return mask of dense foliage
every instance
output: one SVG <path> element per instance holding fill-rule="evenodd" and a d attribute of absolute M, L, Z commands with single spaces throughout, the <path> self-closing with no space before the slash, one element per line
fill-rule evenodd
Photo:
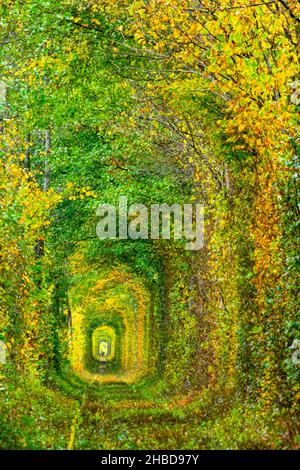
<path fill-rule="evenodd" d="M 7 364 L 0 364 L 1 448 L 97 449 L 182 448 L 298 448 L 300 444 L 299 416 L 300 380 L 299 360 L 293 347 L 300 339 L 298 287 L 299 275 L 299 188 L 298 184 L 300 79 L 299 75 L 300 11 L 299 1 L 215 0 L 1 0 L 0 163 L 1 246 L 0 339 L 7 348 Z M 119 197 L 126 195 L 129 204 L 200 203 L 205 205 L 205 245 L 200 251 L 188 251 L 181 240 L 100 240 L 96 235 L 96 209 L 101 202 L 118 205 Z M 102 371 L 93 345 L 99 336 L 113 340 L 112 362 Z"/>

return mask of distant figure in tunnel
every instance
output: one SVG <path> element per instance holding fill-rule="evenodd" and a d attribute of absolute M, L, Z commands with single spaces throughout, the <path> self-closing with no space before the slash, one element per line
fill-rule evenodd
<path fill-rule="evenodd" d="M 106 363 L 108 354 L 109 345 L 107 341 L 100 341 L 99 346 L 100 365 L 100 373 L 103 374 L 105 370 Z"/>
<path fill-rule="evenodd" d="M 107 357 L 110 353 L 110 343 L 107 341 L 103 341 L 103 340 L 99 342 L 98 352 L 99 356 L 105 360 L 104 358 L 108 358 Z"/>

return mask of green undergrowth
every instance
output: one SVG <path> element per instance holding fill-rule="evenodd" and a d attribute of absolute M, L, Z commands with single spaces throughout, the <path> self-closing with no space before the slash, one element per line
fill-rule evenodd
<path fill-rule="evenodd" d="M 0 440 L 2 449 L 63 449 L 67 447 L 68 435 L 74 413 L 76 409 L 76 401 L 43 385 L 38 380 L 24 376 L 18 379 L 14 377 L 9 380 L 2 377 L 1 381 L 0 402 Z"/>
<path fill-rule="evenodd" d="M 267 412 L 263 412 L 259 404 L 243 403 L 233 400 L 223 400 L 218 393 L 185 396 L 161 394 L 158 386 L 155 391 L 154 383 L 141 382 L 135 386 L 120 384 L 84 386 L 78 378 L 70 374 L 66 377 L 52 377 L 45 385 L 34 379 L 23 376 L 22 380 L 14 378 L 2 378 L 0 396 L 1 411 L 0 418 L 0 429 L 2 448 L 9 449 L 66 449 L 70 440 L 71 428 L 75 416 L 77 416 L 74 449 L 223 449 L 272 449 L 299 448 L 300 438 L 297 432 L 297 418 L 271 407 Z"/>

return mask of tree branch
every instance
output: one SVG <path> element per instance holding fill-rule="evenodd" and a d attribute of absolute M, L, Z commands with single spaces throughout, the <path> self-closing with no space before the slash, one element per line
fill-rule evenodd
<path fill-rule="evenodd" d="M 291 18 L 298 22 L 299 23 L 300 23 L 300 19 L 296 17 L 296 16 L 289 7 L 286 3 L 286 2 L 282 0 L 278 0 L 284 7 L 288 12 Z"/>

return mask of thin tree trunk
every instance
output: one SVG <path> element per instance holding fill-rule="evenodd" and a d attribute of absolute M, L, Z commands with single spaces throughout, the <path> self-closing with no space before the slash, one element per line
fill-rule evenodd
<path fill-rule="evenodd" d="M 24 165 L 25 169 L 29 172 L 31 169 L 31 160 L 30 151 L 31 137 L 31 133 L 29 132 L 26 136 L 25 140 L 26 144 L 25 158 Z"/>
<path fill-rule="evenodd" d="M 45 134 L 45 151 L 44 168 L 44 172 L 43 191 L 46 191 L 45 192 L 49 189 L 50 177 L 50 170 L 49 159 L 51 143 L 51 134 L 50 129 L 46 129 Z M 39 239 L 36 244 L 35 251 L 37 258 L 41 258 L 43 257 L 45 252 L 44 245 L 44 241 L 43 239 Z"/>
<path fill-rule="evenodd" d="M 44 169 L 44 179 L 43 190 L 46 192 L 48 190 L 50 181 L 50 170 L 49 159 L 51 143 L 51 133 L 50 129 L 46 129 L 45 134 L 45 150 Z"/>

